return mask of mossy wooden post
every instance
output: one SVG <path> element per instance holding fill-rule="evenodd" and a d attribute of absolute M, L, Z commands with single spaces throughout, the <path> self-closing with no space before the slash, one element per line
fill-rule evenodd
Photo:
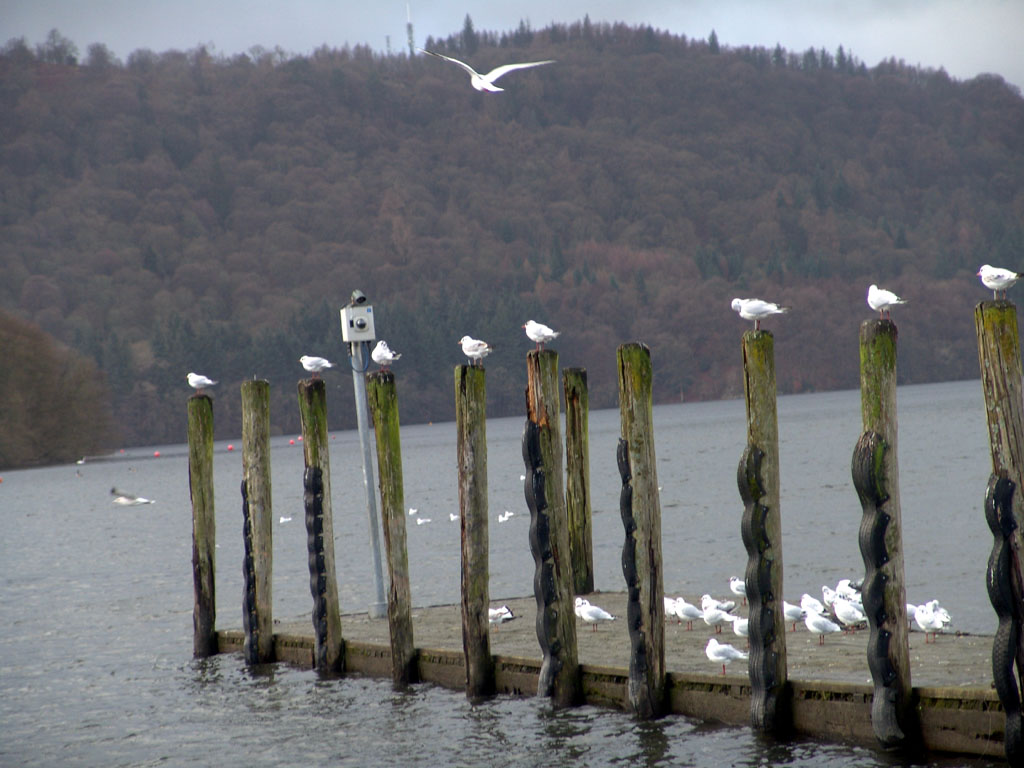
<path fill-rule="evenodd" d="M 269 443 L 270 419 L 269 414 L 270 386 L 267 380 L 249 380 L 241 385 L 243 464 L 243 479 L 242 483 L 245 547 L 244 570 L 246 589 L 243 598 L 243 626 L 245 630 L 245 655 L 248 663 L 254 664 L 274 661 L 272 602 L 272 520 L 270 452 Z"/>
<path fill-rule="evenodd" d="M 745 401 L 747 421 L 747 444 L 738 468 L 738 488 L 744 504 L 741 533 L 748 556 L 745 578 L 748 604 L 749 652 L 748 669 L 751 685 L 751 722 L 753 727 L 764 732 L 785 734 L 792 728 L 783 606 L 783 564 L 774 338 L 768 330 L 747 330 L 742 338 Z"/>
<path fill-rule="evenodd" d="M 1006 747 L 1008 759 L 1020 762 L 1024 757 L 1024 738 L 1020 721 L 1021 701 L 1024 696 L 1024 544 L 1024 403 L 1022 396 L 1022 363 L 1016 306 L 1007 300 L 981 301 L 974 310 L 983 393 L 985 401 L 992 467 L 991 488 L 999 480 L 1011 482 L 1008 514 L 1000 515 L 1006 547 L 1004 568 L 989 568 L 989 591 L 1002 590 L 1009 599 L 1010 615 L 1001 617 L 993 650 L 993 668 L 996 686 L 1008 717 Z M 1013 675 L 1013 656 L 1015 656 L 1017 675 Z M 1011 711 L 1018 721 L 1009 723 Z"/>
<path fill-rule="evenodd" d="M 411 614 L 411 600 L 406 535 L 398 405 L 394 373 L 387 368 L 371 373 L 367 382 L 368 399 L 375 428 L 382 516 L 389 581 L 387 610 L 390 634 L 393 682 L 397 685 L 404 685 L 418 681 Z"/>
<path fill-rule="evenodd" d="M 315 638 L 315 666 L 322 671 L 342 671 L 343 662 L 341 624 L 335 562 L 326 394 L 325 382 L 318 377 L 299 381 L 297 387 L 305 464 L 304 489 L 311 594 L 313 599 L 312 620 Z"/>
<path fill-rule="evenodd" d="M 563 383 L 566 407 L 566 502 L 574 593 L 578 595 L 592 593 L 594 589 L 592 531 L 592 520 L 590 496 L 589 436 L 589 399 L 586 370 L 581 368 L 570 368 L 563 371 Z"/>
<path fill-rule="evenodd" d="M 654 718 L 664 713 L 666 698 L 664 623 L 664 591 L 661 549 L 661 516 L 656 467 L 652 407 L 653 373 L 649 348 L 640 342 L 621 345 L 617 351 L 621 436 L 618 453 L 619 468 L 623 483 L 620 505 L 625 531 L 622 566 L 627 588 L 627 624 L 631 645 L 628 687 L 628 696 L 633 713 L 642 718 Z"/>
<path fill-rule="evenodd" d="M 915 721 L 909 652 L 900 503 L 897 440 L 897 328 L 889 319 L 864 320 L 860 328 L 860 375 L 863 433 L 854 451 L 852 463 L 853 482 L 864 510 L 858 538 L 866 572 L 861 592 L 869 626 L 867 658 L 873 681 L 872 726 L 877 740 L 885 748 L 913 749 L 919 742 L 919 728 Z"/>
<path fill-rule="evenodd" d="M 493 694 L 495 690 L 494 665 L 490 650 L 488 613 L 489 605 L 489 559 L 486 428 L 486 399 L 485 370 L 481 367 L 462 365 L 455 367 L 455 400 L 460 518 L 462 579 L 461 585 L 462 633 L 466 672 L 466 695 L 472 699 Z"/>
<path fill-rule="evenodd" d="M 582 701 L 582 679 L 579 670 L 571 564 L 563 485 L 563 473 L 559 410 L 558 357 L 555 351 L 548 349 L 530 351 L 527 356 L 527 418 L 523 439 L 523 454 L 526 467 L 525 496 L 531 513 L 530 544 L 535 563 L 534 588 L 537 605 L 536 629 L 543 659 L 538 684 L 538 695 L 551 697 L 555 707 L 574 706 Z"/>
<path fill-rule="evenodd" d="M 193 650 L 195 657 L 206 657 L 218 653 L 218 645 L 215 627 L 216 612 L 215 605 L 215 515 L 213 485 L 213 411 L 211 397 L 197 393 L 188 398 L 189 477 L 193 527 L 193 554 L 194 600 L 193 623 L 194 627 Z"/>

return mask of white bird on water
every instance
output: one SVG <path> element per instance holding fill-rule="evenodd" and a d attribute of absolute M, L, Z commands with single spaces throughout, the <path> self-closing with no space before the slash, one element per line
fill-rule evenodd
<path fill-rule="evenodd" d="M 189 372 L 186 377 L 189 385 L 200 393 L 204 387 L 215 386 L 218 382 L 203 375 L 192 372 Z"/>
<path fill-rule="evenodd" d="M 293 518 L 290 516 L 280 516 L 279 519 L 279 524 L 283 524 L 289 522 L 291 522 Z"/>
<path fill-rule="evenodd" d="M 722 675 L 726 674 L 725 668 L 727 664 L 736 659 L 744 659 L 748 658 L 748 654 L 735 648 L 734 646 L 718 642 L 714 637 L 710 638 L 706 647 L 706 654 L 709 660 L 722 664 Z"/>
<path fill-rule="evenodd" d="M 900 304 L 907 304 L 906 300 L 902 299 L 894 293 L 888 290 L 880 288 L 874 284 L 870 284 L 867 295 L 867 302 L 870 308 L 880 312 L 880 317 L 885 318 L 891 317 L 891 307 Z"/>
<path fill-rule="evenodd" d="M 560 335 L 560 333 L 543 324 L 537 322 L 532 319 L 522 326 L 530 340 L 535 342 L 537 351 L 541 349 L 545 343 L 552 341 Z"/>
<path fill-rule="evenodd" d="M 615 620 L 614 616 L 598 606 L 593 605 L 586 599 L 578 596 L 575 600 L 575 614 L 585 622 L 593 625 L 593 630 L 596 631 L 598 622 Z"/>
<path fill-rule="evenodd" d="M 743 299 L 739 298 L 734 298 L 731 303 L 731 308 L 738 313 L 742 319 L 754 321 L 754 330 L 760 330 L 760 319 L 776 314 L 781 314 L 789 312 L 791 307 L 783 306 L 756 298 Z"/>
<path fill-rule="evenodd" d="M 432 522 L 432 518 L 423 518 L 417 517 L 416 520 L 417 525 L 421 525 L 426 524 Z"/>
<path fill-rule="evenodd" d="M 478 91 L 499 92 L 505 90 L 494 85 L 494 81 L 512 71 L 540 66 L 553 63 L 555 60 L 547 60 L 532 62 L 507 64 L 498 67 L 485 74 L 478 73 L 473 68 L 461 61 L 451 57 L 420 48 L 418 50 L 429 55 L 454 63 L 466 71 L 470 76 L 472 87 Z"/>
<path fill-rule="evenodd" d="M 996 267 L 987 264 L 983 264 L 979 269 L 977 275 L 985 287 L 993 291 L 993 298 L 998 299 L 997 292 L 1002 290 L 1004 300 L 1006 297 L 1006 290 L 1011 287 L 1020 279 L 1021 275 L 1008 269 Z"/>
<path fill-rule="evenodd" d="M 111 493 L 113 496 L 112 503 L 124 506 L 131 506 L 156 503 L 155 501 L 121 491 L 115 488 L 111 488 Z"/>
<path fill-rule="evenodd" d="M 481 340 L 475 339 L 465 334 L 458 342 L 461 346 L 464 354 L 471 360 L 471 364 L 479 364 L 482 359 L 491 353 L 493 348 L 487 343 Z"/>
<path fill-rule="evenodd" d="M 504 513 L 499 513 L 497 519 L 500 524 L 507 521 L 514 516 L 513 512 L 506 509 Z"/>
<path fill-rule="evenodd" d="M 298 358 L 304 369 L 312 374 L 313 378 L 317 378 L 319 373 L 326 369 L 335 365 L 325 358 L 314 356 L 304 355 Z"/>
<path fill-rule="evenodd" d="M 383 367 L 387 367 L 393 362 L 397 360 L 401 357 L 401 353 L 395 353 L 389 346 L 386 341 L 382 339 L 375 346 L 371 353 L 371 358 L 374 362 Z"/>

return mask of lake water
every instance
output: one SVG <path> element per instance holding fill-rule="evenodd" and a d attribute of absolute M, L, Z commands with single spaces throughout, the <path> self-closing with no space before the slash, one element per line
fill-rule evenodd
<path fill-rule="evenodd" d="M 544 700 L 501 698 L 471 706 L 462 694 L 425 684 L 394 692 L 389 681 L 354 678 L 327 679 L 280 663 L 249 671 L 238 654 L 192 660 L 191 520 L 186 447 L 182 445 L 129 450 L 112 460 L 0 473 L 0 766 L 291 765 L 694 765 L 891 765 L 891 758 L 867 749 L 802 740 L 778 745 L 744 728 L 715 726 L 675 716 L 643 724 L 625 714 L 588 707 L 556 713 Z M 908 600 L 940 599 L 960 631 L 991 634 L 996 621 L 985 590 L 985 570 L 992 542 L 981 505 L 991 467 L 980 382 L 970 381 L 899 388 L 899 462 Z M 654 425 L 662 508 L 665 581 L 670 594 L 726 594 L 728 577 L 746 569 L 735 471 L 746 440 L 742 400 L 656 407 Z M 850 479 L 850 457 L 861 430 L 858 391 L 780 397 L 778 402 L 785 593 L 787 600 L 864 571 L 856 539 L 862 512 Z M 416 605 L 459 602 L 460 526 L 447 517 L 458 509 L 453 423 L 402 427 L 405 503 L 433 522 L 407 528 L 412 596 Z M 509 522 L 490 525 L 491 598 L 532 595 L 533 560 L 529 552 L 520 445 L 522 417 L 488 421 L 490 513 L 515 512 Z M 364 611 L 375 600 L 358 435 L 343 431 L 330 436 L 338 579 L 342 612 Z M 302 502 L 302 450 L 288 435 L 272 440 L 275 618 L 307 616 L 310 608 Z M 590 417 L 596 588 L 623 590 L 615 446 L 619 429 L 617 411 L 598 411 Z M 216 443 L 217 601 L 218 627 L 241 627 L 241 454 Z M 112 486 L 157 500 L 153 505 L 121 508 L 110 503 Z M 985 764 L 934 758 L 933 765 Z"/>

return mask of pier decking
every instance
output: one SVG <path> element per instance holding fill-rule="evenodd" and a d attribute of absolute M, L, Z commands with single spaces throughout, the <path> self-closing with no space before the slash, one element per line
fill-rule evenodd
<path fill-rule="evenodd" d="M 910 635 L 911 674 L 927 749 L 1005 759 L 1003 744 L 1004 714 L 991 682 L 991 636 L 942 634 L 935 643 L 926 643 L 923 632 Z M 785 634 L 795 730 L 803 734 L 877 747 L 870 719 L 873 686 L 866 658 L 867 631 L 827 636 L 824 646 L 801 624 Z M 749 686 L 745 661 L 733 662 L 722 677 L 719 666 L 708 660 L 703 649 L 714 631 L 699 620 L 689 632 L 685 624 L 667 623 L 665 630 L 666 667 L 669 672 L 669 709 L 672 713 L 731 724 L 750 724 Z M 578 621 L 577 636 L 586 702 L 628 709 L 627 686 L 630 647 L 625 622 L 625 593 L 598 593 L 590 598 L 620 619 L 598 625 L 596 631 Z M 536 600 L 531 597 L 490 601 L 492 605 L 508 604 L 518 619 L 492 628 L 489 641 L 496 661 L 496 679 L 498 692 L 534 696 L 541 662 L 535 624 Z M 459 604 L 413 609 L 414 639 L 421 679 L 460 691 L 466 687 Z M 346 672 L 385 677 L 392 675 L 387 621 L 361 613 L 342 615 Z M 309 616 L 274 623 L 277 659 L 312 668 L 315 641 Z M 221 652 L 241 651 L 244 637 L 241 630 L 218 631 Z M 746 642 L 726 628 L 718 639 L 742 648 Z"/>

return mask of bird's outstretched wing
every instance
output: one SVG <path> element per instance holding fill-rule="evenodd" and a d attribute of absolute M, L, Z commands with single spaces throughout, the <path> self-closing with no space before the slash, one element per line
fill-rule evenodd
<path fill-rule="evenodd" d="M 492 83 L 509 72 L 516 70 L 530 68 L 556 62 L 554 59 L 534 62 L 508 64 L 500 66 L 481 76 L 483 80 Z M 465 68 L 470 69 L 463 64 Z"/>
<path fill-rule="evenodd" d="M 476 76 L 479 77 L 479 75 L 473 68 L 461 61 L 451 57 L 420 48 L 417 49 L 417 50 L 453 63 L 461 67 L 472 76 Z"/>

